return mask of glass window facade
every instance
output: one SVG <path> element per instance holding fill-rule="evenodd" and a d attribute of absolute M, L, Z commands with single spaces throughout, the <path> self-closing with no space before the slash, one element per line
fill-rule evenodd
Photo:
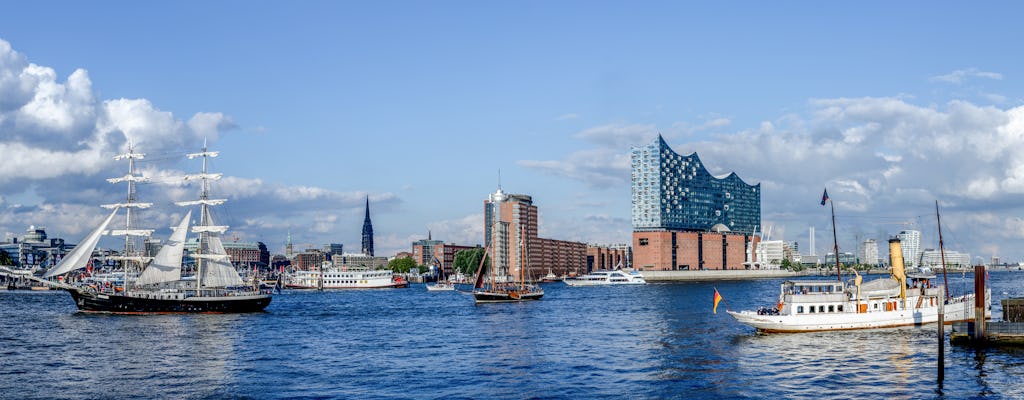
<path fill-rule="evenodd" d="M 634 231 L 655 230 L 709 230 L 717 224 L 723 224 L 730 231 L 752 234 L 760 227 L 760 184 L 748 185 L 733 172 L 724 178 L 716 178 L 707 171 L 695 152 L 685 157 L 674 152 L 660 135 L 652 144 L 631 148 L 632 180 L 632 223 Z"/>

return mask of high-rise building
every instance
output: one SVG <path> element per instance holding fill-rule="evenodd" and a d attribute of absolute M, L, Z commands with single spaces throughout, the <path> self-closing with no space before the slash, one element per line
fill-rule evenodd
<path fill-rule="evenodd" d="M 484 202 L 485 219 L 484 224 L 485 240 L 492 266 L 499 276 L 519 276 L 521 265 L 527 265 L 526 277 L 538 278 L 550 271 L 558 275 L 586 271 L 586 244 L 577 242 L 538 238 L 538 208 L 532 204 L 532 196 L 519 194 L 505 194 L 499 186 L 497 191 L 489 196 Z"/>
<path fill-rule="evenodd" d="M 921 235 L 920 231 L 914 230 L 903 230 L 898 234 L 901 244 L 903 255 L 905 265 L 911 267 L 920 267 L 920 262 L 921 247 L 920 245 Z"/>
<path fill-rule="evenodd" d="M 632 178 L 632 212 L 634 267 L 641 270 L 673 270 L 744 269 L 757 262 L 756 235 L 760 225 L 760 185 L 748 185 L 733 172 L 722 178 L 711 176 L 695 152 L 685 156 L 676 154 L 659 134 L 651 144 L 631 148 Z"/>
<path fill-rule="evenodd" d="M 364 222 L 362 230 L 362 254 L 370 256 L 374 256 L 373 231 L 370 217 L 368 197 L 367 196 Z"/>
<path fill-rule="evenodd" d="M 875 239 L 866 239 L 861 243 L 861 247 L 859 250 L 858 258 L 860 263 L 866 265 L 876 265 L 879 263 L 878 256 L 878 246 Z"/>
<path fill-rule="evenodd" d="M 632 223 L 634 231 L 664 230 L 707 231 L 719 223 L 734 232 L 754 234 L 760 225 L 760 184 L 750 186 L 733 173 L 721 178 L 711 176 L 695 152 L 685 156 L 676 154 L 660 135 L 652 144 L 631 148 L 632 178 Z"/>
<path fill-rule="evenodd" d="M 330 243 L 323 246 L 323 251 L 329 259 L 335 255 L 340 255 L 344 254 L 344 248 L 343 244 L 335 243 Z"/>

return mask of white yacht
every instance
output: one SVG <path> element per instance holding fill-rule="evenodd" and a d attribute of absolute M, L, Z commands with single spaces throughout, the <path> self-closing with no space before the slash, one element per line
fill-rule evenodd
<path fill-rule="evenodd" d="M 597 270 L 579 277 L 571 278 L 567 278 L 562 281 L 571 286 L 586 286 L 609 285 L 642 285 L 647 283 L 644 278 L 639 272 L 635 271 L 611 270 Z"/>

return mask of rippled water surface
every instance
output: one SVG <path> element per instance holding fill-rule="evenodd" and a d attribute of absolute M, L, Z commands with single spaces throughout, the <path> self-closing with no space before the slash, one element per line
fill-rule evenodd
<path fill-rule="evenodd" d="M 718 398 L 897 398 L 970 397 L 1024 398 L 1024 349 L 976 349 L 946 345 L 946 379 L 941 389 L 936 383 L 937 338 L 935 326 L 865 331 L 759 335 L 722 313 L 710 313 L 714 285 L 726 299 L 721 308 L 748 309 L 774 303 L 781 279 L 743 282 L 652 284 L 640 287 L 567 287 L 560 283 L 545 285 L 546 298 L 533 303 L 474 305 L 470 295 L 453 292 L 427 292 L 422 285 L 392 290 L 316 292 L 287 291 L 275 297 L 265 313 L 236 315 L 177 315 L 121 316 L 77 313 L 68 293 L 0 291 L 0 398 Z M 999 299 L 1024 295 L 1024 272 L 992 272 L 994 313 L 999 316 Z M 950 277 L 955 292 L 971 287 L 959 276 Z"/>

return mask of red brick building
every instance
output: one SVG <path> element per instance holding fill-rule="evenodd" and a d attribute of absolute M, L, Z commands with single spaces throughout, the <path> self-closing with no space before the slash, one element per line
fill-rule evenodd
<path fill-rule="evenodd" d="M 618 268 L 625 268 L 629 267 L 629 258 L 628 249 L 624 246 L 614 246 L 588 245 L 586 249 L 586 272 L 597 270 L 612 270 Z"/>
<path fill-rule="evenodd" d="M 492 265 L 497 269 L 499 275 L 504 274 L 518 277 L 522 265 L 527 265 L 526 275 L 528 279 L 539 279 L 550 271 L 557 275 L 586 272 L 586 244 L 578 242 L 542 238 L 538 237 L 538 214 L 537 207 L 533 205 L 531 196 L 518 194 L 506 194 L 500 189 L 484 201 L 485 219 L 485 242 Z"/>
<path fill-rule="evenodd" d="M 634 268 L 641 270 L 734 270 L 747 268 L 748 259 L 748 248 L 755 247 L 758 240 L 757 236 L 738 233 L 722 232 L 701 232 L 660 230 L 633 232 L 633 246 Z"/>

